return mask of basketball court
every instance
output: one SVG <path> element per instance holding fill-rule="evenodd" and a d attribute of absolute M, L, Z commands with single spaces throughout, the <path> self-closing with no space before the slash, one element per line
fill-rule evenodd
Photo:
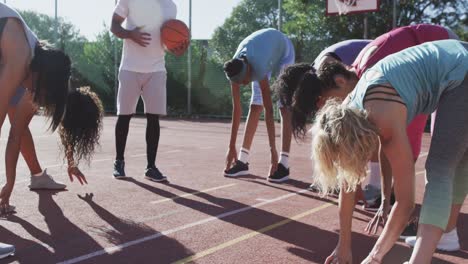
<path fill-rule="evenodd" d="M 322 263 L 335 246 L 338 238 L 338 212 L 336 196 L 323 198 L 306 189 L 311 182 L 310 144 L 292 143 L 291 181 L 283 184 L 273 184 L 266 181 L 269 159 L 266 130 L 261 123 L 254 143 L 251 164 L 251 175 L 235 179 L 225 178 L 222 173 L 230 124 L 214 120 L 163 120 L 158 166 L 169 176 L 169 183 L 159 184 L 144 179 L 143 170 L 146 164 L 144 136 L 146 120 L 135 118 L 132 122 L 126 154 L 128 180 L 115 180 L 112 176 L 112 165 L 114 157 L 114 117 L 105 117 L 101 149 L 90 163 L 90 167 L 81 166 L 89 182 L 87 186 L 69 182 L 66 170 L 58 153 L 58 137 L 45 132 L 43 117 L 36 117 L 32 123 L 31 128 L 42 165 L 57 179 L 69 185 L 64 192 L 28 191 L 29 174 L 23 161 L 19 162 L 17 180 L 11 203 L 17 207 L 15 214 L 0 220 L 0 236 L 3 242 L 17 245 L 17 256 L 0 261 L 0 263 Z M 355 261 L 364 259 L 378 237 L 367 235 L 362 231 L 372 214 L 364 211 L 358 206 L 353 221 L 353 254 Z M 451 254 L 436 253 L 433 263 L 464 263 L 468 256 L 468 207 L 466 203 L 459 218 L 459 228 L 462 250 Z M 411 249 L 399 241 L 383 263 L 401 263 L 409 259 Z M 423 166 L 427 153 L 429 138 L 426 134 L 423 152 L 417 164 L 417 203 L 421 202 L 424 181 Z M 4 144 L 1 144 L 0 160 L 4 158 Z M 2 133 L 1 142 L 6 142 L 6 135 Z M 5 177 L 2 170 L 2 182 Z"/>
<path fill-rule="evenodd" d="M 113 164 L 115 157 L 115 116 L 105 116 L 100 147 L 91 161 L 81 163 L 80 168 L 86 176 L 89 184 L 84 186 L 69 180 L 63 156 L 59 151 L 59 137 L 47 131 L 47 119 L 37 115 L 30 125 L 41 165 L 57 180 L 68 185 L 66 191 L 30 191 L 28 187 L 30 174 L 23 158 L 19 160 L 15 187 L 10 203 L 17 207 L 14 213 L 0 218 L 0 241 L 16 246 L 16 256 L 0 260 L 0 264 L 7 263 L 205 263 L 323 263 L 335 248 L 339 235 L 338 201 L 336 196 L 322 197 L 308 189 L 312 181 L 312 163 L 310 159 L 310 142 L 292 142 L 290 180 L 282 184 L 271 183 L 266 180 L 270 161 L 270 156 L 267 132 L 263 120 L 259 125 L 251 151 L 250 175 L 234 178 L 223 177 L 223 171 L 230 133 L 230 121 L 218 119 L 162 119 L 161 124 L 161 136 L 156 166 L 169 178 L 167 183 L 156 183 L 143 178 L 146 165 L 146 118 L 132 118 L 125 156 L 127 179 L 117 180 L 112 176 Z M 356 264 L 366 257 L 379 236 L 365 234 L 364 228 L 373 215 L 357 204 L 353 220 L 353 259 Z M 465 201 L 458 222 L 461 250 L 453 253 L 435 252 L 432 263 L 465 263 L 468 258 L 468 205 Z M 328 0 L 326 15 L 341 15 L 377 11 L 381 1 L 339 0 Z M 430 142 L 430 134 L 425 134 L 423 141 L 423 149 L 416 166 L 416 211 L 419 210 L 424 191 L 424 166 Z M 413 250 L 400 240 L 381 263 L 402 263 L 408 260 Z M 6 121 L 0 139 L 0 160 L 4 160 L 9 125 Z M 5 166 L 0 166 L 0 185 L 5 183 Z M 280 125 L 276 124 L 276 145 L 280 146 Z M 146 9 L 148 15 L 147 20 L 154 15 Z M 239 129 L 238 142 L 244 129 Z"/>

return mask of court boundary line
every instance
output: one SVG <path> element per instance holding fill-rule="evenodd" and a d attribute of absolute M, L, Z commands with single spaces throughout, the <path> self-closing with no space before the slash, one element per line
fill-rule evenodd
<path fill-rule="evenodd" d="M 159 238 L 160 237 L 165 236 L 184 230 L 194 227 L 202 225 L 213 221 L 222 219 L 227 217 L 241 213 L 270 204 L 293 197 L 309 191 L 308 189 L 280 196 L 272 200 L 259 203 L 223 213 L 218 215 L 209 217 L 201 220 L 184 225 L 171 229 L 153 234 L 154 235 L 147 236 L 131 241 L 114 246 L 105 248 L 94 252 L 70 259 L 57 263 L 60 264 L 71 264 L 76 263 L 100 256 L 106 254 L 111 254 L 116 252 L 121 251 L 126 248 Z"/>
<path fill-rule="evenodd" d="M 223 243 L 190 256 L 180 260 L 172 263 L 173 264 L 183 264 L 188 263 L 193 261 L 207 256 L 217 252 L 221 250 L 232 246 L 267 232 L 283 226 L 297 220 L 316 213 L 333 205 L 332 203 L 327 203 L 318 207 L 288 218 L 281 221 L 246 234 L 239 237 Z"/>

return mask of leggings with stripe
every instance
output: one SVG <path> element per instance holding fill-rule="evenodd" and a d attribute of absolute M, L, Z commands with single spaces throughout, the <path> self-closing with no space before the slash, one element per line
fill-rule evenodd
<path fill-rule="evenodd" d="M 443 94 L 440 99 L 432 139 L 426 164 L 426 188 L 420 218 L 420 223 L 436 226 L 444 230 L 446 229 L 451 210 L 451 206 L 455 204 L 459 205 L 463 203 L 468 191 L 468 80 L 466 76 L 461 85 Z"/>

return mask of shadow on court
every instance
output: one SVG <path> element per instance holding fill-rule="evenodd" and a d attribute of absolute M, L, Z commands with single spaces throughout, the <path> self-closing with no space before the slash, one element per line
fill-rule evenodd
<path fill-rule="evenodd" d="M 53 197 L 58 192 L 44 191 L 36 192 L 39 196 L 39 211 L 43 216 L 49 232 L 46 232 L 25 220 L 14 215 L 8 217 L 7 219 L 22 226 L 29 234 L 41 243 L 23 239 L 8 231 L 4 228 L 0 229 L 0 235 L 2 242 L 12 244 L 16 246 L 16 256 L 0 261 L 0 263 L 8 263 L 16 261 L 20 263 L 55 263 L 93 252 L 98 251 L 104 248 L 90 236 L 87 231 L 82 230 L 68 219 L 54 200 Z M 157 234 L 158 232 L 145 225 L 132 222 L 132 221 L 120 219 L 93 201 L 93 194 L 89 194 L 79 198 L 88 204 L 93 210 L 107 224 L 94 227 L 93 232 L 98 233 L 100 236 L 105 237 L 110 244 L 115 245 L 121 244 L 131 240 L 137 239 L 145 236 Z M 161 248 L 156 251 L 143 244 L 139 246 L 135 256 L 128 256 L 119 260 L 126 264 L 135 259 L 136 263 L 143 258 L 154 257 L 164 257 L 169 260 L 169 253 L 174 260 L 180 255 L 187 255 L 192 253 L 175 240 L 162 236 L 158 239 L 160 239 L 167 248 Z M 127 254 L 125 253 L 116 253 L 112 255 L 118 259 L 119 254 Z M 103 252 L 103 256 L 109 257 L 109 254 Z M 41 262 L 36 262 L 39 258 Z M 115 261 L 111 263 L 119 263 Z"/>

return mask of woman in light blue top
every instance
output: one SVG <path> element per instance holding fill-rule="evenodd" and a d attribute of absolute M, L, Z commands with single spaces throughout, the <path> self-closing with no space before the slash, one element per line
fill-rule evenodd
<path fill-rule="evenodd" d="M 406 131 L 407 124 L 418 114 L 430 114 L 437 109 L 438 111 L 430 149 L 426 164 L 427 185 L 421 213 L 417 241 L 409 263 L 430 263 L 432 255 L 443 232 L 451 223 L 458 215 L 468 190 L 468 97 L 468 44 L 453 40 L 444 40 L 422 44 L 388 56 L 367 71 L 357 84 L 354 90 L 342 104 L 330 99 L 317 116 L 313 128 L 312 150 L 315 163 L 314 177 L 325 193 L 334 188 L 342 187 L 348 190 L 354 190 L 366 174 L 366 164 L 374 150 L 380 147 L 380 154 L 382 170 L 392 171 L 388 175 L 392 175 L 396 201 L 387 220 L 390 211 L 389 200 L 392 178 L 384 178 L 383 186 L 385 197 L 379 212 L 386 221 L 384 229 L 374 248 L 363 263 L 379 263 L 392 247 L 403 229 L 414 207 L 415 171 L 411 150 Z M 348 79 L 325 69 L 323 74 L 329 74 L 336 87 L 333 93 L 350 92 L 356 84 L 357 79 Z"/>
<path fill-rule="evenodd" d="M 254 32 L 242 41 L 239 45 L 233 59 L 225 63 L 224 70 L 231 83 L 233 106 L 231 137 L 227 154 L 224 175 L 228 177 L 236 177 L 248 174 L 248 161 L 250 149 L 261 113 L 265 108 L 265 117 L 270 145 L 271 163 L 268 180 L 274 182 L 283 182 L 289 179 L 289 167 L 288 162 L 292 135 L 290 113 L 289 109 L 279 105 L 282 119 L 282 143 L 280 157 L 278 158 L 275 143 L 275 130 L 273 116 L 273 107 L 269 81 L 272 74 L 277 74 L 286 67 L 294 63 L 295 57 L 294 47 L 290 39 L 280 31 L 272 28 L 268 28 Z M 252 83 L 252 97 L 241 150 L 237 157 L 236 142 L 241 115 L 240 86 Z"/>

